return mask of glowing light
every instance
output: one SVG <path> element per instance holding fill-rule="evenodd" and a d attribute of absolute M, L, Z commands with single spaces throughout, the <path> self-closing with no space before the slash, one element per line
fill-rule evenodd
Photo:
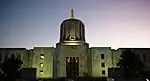
<path fill-rule="evenodd" d="M 108 76 L 107 81 L 116 81 L 112 78 L 109 78 Z"/>
<path fill-rule="evenodd" d="M 85 42 L 80 41 L 63 41 L 65 42 L 61 44 L 66 45 L 82 45 L 80 44 Z"/>
<path fill-rule="evenodd" d="M 42 70 L 41 69 L 40 74 L 44 75 L 42 74 L 44 74 Z"/>
<path fill-rule="evenodd" d="M 147 78 L 146 81 L 149 81 Z"/>
<path fill-rule="evenodd" d="M 40 63 L 40 67 L 43 68 L 44 64 L 42 63 Z"/>
<path fill-rule="evenodd" d="M 41 72 L 39 72 L 43 75 L 45 73 Z"/>
<path fill-rule="evenodd" d="M 40 56 L 41 59 L 44 59 L 44 56 Z"/>
<path fill-rule="evenodd" d="M 82 43 L 73 43 L 67 42 L 69 43 L 62 43 L 65 45 L 80 45 Z"/>
<path fill-rule="evenodd" d="M 72 40 L 75 40 L 75 36 L 71 36 L 70 39 L 70 40 L 74 41 Z"/>

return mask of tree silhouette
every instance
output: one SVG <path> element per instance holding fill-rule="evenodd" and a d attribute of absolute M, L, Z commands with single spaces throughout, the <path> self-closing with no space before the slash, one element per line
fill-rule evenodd
<path fill-rule="evenodd" d="M 1 65 L 1 69 L 2 69 L 4 73 L 3 74 L 4 81 L 15 81 L 18 77 L 20 74 L 20 70 L 21 72 L 20 68 L 22 64 L 22 62 L 20 58 L 15 58 L 15 56 L 13 55 L 9 58 L 5 57 L 5 59 L 3 63 Z"/>
<path fill-rule="evenodd" d="M 135 53 L 130 50 L 125 50 L 127 51 L 123 51 L 120 57 L 122 58 L 118 60 L 120 61 L 117 63 L 117 66 L 120 66 L 120 69 L 122 69 L 124 73 L 124 76 L 127 78 L 140 78 L 144 76 L 144 71 L 143 70 L 145 66 L 144 65 L 140 60 L 140 59 Z"/>
<path fill-rule="evenodd" d="M 2 81 L 3 77 L 3 75 L 2 77 L 3 72 L 1 68 L 2 57 L 0 53 L 0 81 Z"/>

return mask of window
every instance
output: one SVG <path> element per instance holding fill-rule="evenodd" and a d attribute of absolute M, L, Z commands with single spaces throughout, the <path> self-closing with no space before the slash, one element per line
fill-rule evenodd
<path fill-rule="evenodd" d="M 101 63 L 101 67 L 105 67 L 105 63 Z"/>
<path fill-rule="evenodd" d="M 78 63 L 79 58 L 77 57 L 66 57 L 66 73 L 67 77 L 74 77 L 79 75 L 79 61 Z"/>
<path fill-rule="evenodd" d="M 76 57 L 76 62 L 79 62 L 79 57 Z"/>
<path fill-rule="evenodd" d="M 105 74 L 105 70 L 102 70 L 102 74 L 104 75 Z"/>
<path fill-rule="evenodd" d="M 44 54 L 41 54 L 40 57 L 42 59 L 44 59 Z"/>
<path fill-rule="evenodd" d="M 101 54 L 101 59 L 104 59 L 104 54 Z"/>

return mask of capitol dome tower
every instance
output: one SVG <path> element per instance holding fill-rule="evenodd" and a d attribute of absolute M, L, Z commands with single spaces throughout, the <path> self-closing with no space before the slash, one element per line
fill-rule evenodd
<path fill-rule="evenodd" d="M 85 42 L 85 32 L 84 23 L 80 20 L 74 18 L 74 12 L 72 8 L 71 13 L 71 18 L 69 19 L 64 20 L 61 24 L 60 29 L 60 43 L 67 43 L 71 42 L 70 43 L 76 42 L 80 43 L 78 42 L 83 43 Z"/>

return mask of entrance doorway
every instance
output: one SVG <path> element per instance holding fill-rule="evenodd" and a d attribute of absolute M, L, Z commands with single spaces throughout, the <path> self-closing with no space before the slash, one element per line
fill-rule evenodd
<path fill-rule="evenodd" d="M 75 77 L 79 76 L 79 57 L 66 57 L 66 73 L 67 77 Z"/>

